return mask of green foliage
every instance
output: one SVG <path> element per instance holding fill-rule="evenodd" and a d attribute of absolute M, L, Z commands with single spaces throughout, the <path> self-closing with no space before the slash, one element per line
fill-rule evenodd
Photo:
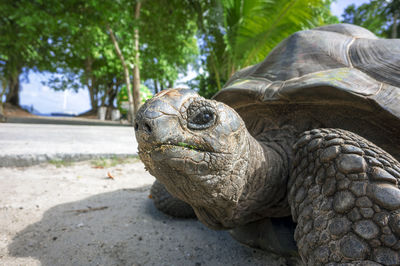
<path fill-rule="evenodd" d="M 0 34 L 1 38 L 0 45 L 0 78 L 4 81 L 2 85 L 9 101 L 9 96 L 14 94 L 18 97 L 14 104 L 18 104 L 19 78 L 20 74 L 29 69 L 40 70 L 48 68 L 51 66 L 50 60 L 54 54 L 49 43 L 49 36 L 55 22 L 55 18 L 43 8 L 43 3 L 36 1 L 19 0 L 17 1 L 0 1 Z"/>
<path fill-rule="evenodd" d="M 356 8 L 354 4 L 348 6 L 345 10 L 345 12 L 342 17 L 343 17 L 342 22 L 349 23 L 361 26 L 367 28 L 378 36 L 386 38 L 394 38 L 400 35 L 400 31 L 397 25 L 400 18 L 400 0 L 387 1 L 385 0 L 373 0 L 368 3 L 363 4 Z M 394 30 L 397 34 L 393 33 Z"/>
<path fill-rule="evenodd" d="M 189 87 L 196 90 L 202 96 L 209 99 L 220 90 L 217 83 L 215 76 L 211 76 L 203 73 L 204 74 L 200 74 L 195 78 L 188 83 Z M 219 80 L 223 83 L 227 82 L 224 80 Z"/>
<path fill-rule="evenodd" d="M 142 66 L 141 77 L 145 80 L 157 80 L 161 88 L 173 87 L 174 83 L 177 79 L 179 74 L 185 73 L 189 64 L 194 64 L 198 54 L 197 41 L 195 37 L 197 27 L 194 18 L 194 13 L 187 1 L 175 0 L 159 0 L 157 5 L 152 1 L 144 2 L 146 9 L 141 18 L 141 41 L 143 45 L 141 46 Z"/>
<path fill-rule="evenodd" d="M 144 86 L 146 85 L 141 84 L 140 89 L 141 99 L 142 103 L 143 103 L 147 100 L 151 98 L 153 95 L 153 94 L 148 87 Z"/>
<path fill-rule="evenodd" d="M 127 86 L 123 85 L 120 90 L 117 97 L 117 104 L 119 111 L 120 109 L 121 114 L 126 115 L 128 111 L 128 105 L 127 105 L 129 100 L 128 97 L 126 87 Z M 143 103 L 147 100 L 151 98 L 153 95 L 153 94 L 148 87 L 147 87 L 143 84 L 141 84 L 140 87 L 140 92 L 141 102 Z"/>
<path fill-rule="evenodd" d="M 80 0 L 58 1 L 53 0 L 43 1 L 16 0 L 0 2 L 0 34 L 2 38 L 0 45 L 0 76 L 5 77 L 9 80 L 19 76 L 23 69 L 32 69 L 54 73 L 48 85 L 57 90 L 71 89 L 76 90 L 86 85 L 90 90 L 94 107 L 100 104 L 111 104 L 123 82 L 123 70 L 107 31 L 107 25 L 113 30 L 130 70 L 136 65 L 140 66 L 143 80 L 154 79 L 163 84 L 173 85 L 179 74 L 185 72 L 188 64 L 194 63 L 197 56 L 196 24 L 191 10 L 188 6 L 188 1 L 173 0 L 169 1 L 165 0 L 142 1 L 140 20 L 135 20 L 134 13 L 137 0 L 96 0 L 86 1 Z M 140 62 L 135 62 L 134 29 L 139 29 L 140 39 Z"/>
<path fill-rule="evenodd" d="M 337 1 L 335 0 L 322 0 L 322 5 L 315 7 L 310 7 L 312 10 L 313 16 L 312 14 L 311 23 L 306 27 L 311 28 L 315 26 L 319 26 L 340 23 L 339 18 L 331 14 L 330 7 L 332 2 Z"/>
<path fill-rule="evenodd" d="M 178 145 L 178 146 L 186 148 L 192 150 L 203 150 L 205 149 L 201 146 L 197 146 L 188 144 L 183 142 L 179 142 Z"/>
<path fill-rule="evenodd" d="M 296 1 L 290 0 L 271 1 L 259 0 L 252 1 L 230 0 L 225 0 L 224 7 L 226 11 L 225 23 L 227 30 L 226 39 L 227 49 L 232 59 L 232 70 L 236 70 L 262 61 L 274 47 L 284 39 L 295 32 L 323 25 L 330 21 L 330 16 L 327 17 L 327 2 L 319 0 L 300 0 Z"/>
<path fill-rule="evenodd" d="M 369 29 L 371 31 L 378 35 L 382 36 L 384 32 L 383 26 L 385 25 L 386 19 L 383 14 L 384 9 L 379 1 L 373 1 L 369 3 L 361 5 L 358 9 L 354 4 L 349 6 L 345 9 L 345 13 L 343 15 L 343 22 L 359 25 Z"/>
<path fill-rule="evenodd" d="M 55 89 L 61 90 L 70 89 L 77 90 L 85 86 L 89 89 L 94 110 L 99 105 L 113 105 L 114 100 L 123 87 L 124 82 L 123 69 L 106 28 L 110 27 L 113 31 L 130 69 L 134 66 L 140 66 L 142 80 L 161 89 L 172 87 L 180 74 L 186 73 L 188 66 L 202 70 L 196 79 L 191 81 L 190 86 L 196 89 L 203 96 L 210 97 L 221 88 L 231 75 L 239 69 L 263 60 L 275 45 L 294 32 L 329 23 L 334 23 L 338 20 L 330 14 L 329 8 L 331 0 L 204 0 L 162 0 L 142 1 L 140 19 L 134 19 L 135 6 L 139 0 L 80 0 L 58 1 L 53 0 L 41 1 L 16 0 L 0 2 L 0 75 L 10 89 L 12 83 L 17 86 L 16 78 L 25 70 L 32 69 L 40 71 L 48 71 L 55 74 L 47 84 Z M 139 30 L 140 52 L 140 62 L 135 62 L 135 29 Z"/>
<path fill-rule="evenodd" d="M 255 0 L 251 1 L 239 0 L 208 0 L 193 6 L 197 10 L 200 33 L 199 37 L 204 43 L 200 46 L 201 52 L 206 58 L 202 60 L 202 66 L 208 73 L 201 75 L 191 82 L 191 87 L 199 86 L 199 91 L 203 96 L 208 97 L 220 89 L 223 85 L 237 70 L 262 61 L 277 44 L 296 31 L 303 30 L 326 24 L 338 22 L 337 18 L 331 15 L 329 8 L 331 1 L 327 0 Z"/>
<path fill-rule="evenodd" d="M 200 51 L 200 66 L 204 71 L 198 75 L 195 79 L 191 80 L 188 84 L 192 89 L 196 89 L 203 97 L 209 98 L 222 88 L 223 84 L 227 81 L 225 73 L 227 72 L 227 63 L 229 59 L 226 55 L 226 45 L 224 37 L 226 33 L 224 26 L 224 10 L 221 1 L 215 0 L 206 0 L 204 1 L 191 1 L 193 10 L 195 10 L 196 14 L 198 29 L 198 39 Z"/>

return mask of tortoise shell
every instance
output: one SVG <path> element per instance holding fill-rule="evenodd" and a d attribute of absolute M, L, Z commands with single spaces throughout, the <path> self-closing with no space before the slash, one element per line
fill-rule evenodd
<path fill-rule="evenodd" d="M 263 132 L 288 126 L 297 131 L 301 131 L 319 127 L 335 127 L 352 131 L 379 145 L 399 160 L 400 156 L 400 39 L 379 39 L 371 32 L 361 27 L 348 24 L 335 24 L 295 33 L 283 41 L 260 63 L 237 72 L 213 98 L 231 106 L 242 116 L 250 132 L 255 136 Z"/>

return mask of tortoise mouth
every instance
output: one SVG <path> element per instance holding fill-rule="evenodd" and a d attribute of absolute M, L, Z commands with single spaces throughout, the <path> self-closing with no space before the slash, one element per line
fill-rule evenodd
<path fill-rule="evenodd" d="M 201 145 L 196 145 L 190 144 L 183 142 L 179 142 L 176 144 L 166 143 L 155 145 L 153 149 L 151 150 L 156 151 L 161 151 L 179 148 L 183 150 L 189 150 L 199 152 L 213 152 Z"/>
<path fill-rule="evenodd" d="M 188 158 L 195 162 L 199 162 L 203 161 L 207 154 L 211 154 L 215 153 L 215 152 L 198 145 L 196 146 L 180 142 L 176 144 L 168 143 L 163 143 L 157 144 L 150 146 L 145 146 L 139 147 L 139 154 L 143 162 L 146 162 L 152 164 L 164 163 L 166 162 L 181 159 L 179 160 L 184 160 Z"/>
<path fill-rule="evenodd" d="M 186 181 L 190 180 L 191 185 L 192 184 L 201 182 L 208 183 L 216 177 L 212 174 L 213 170 L 210 166 L 209 161 L 211 157 L 209 156 L 210 152 L 207 150 L 197 147 L 180 144 L 169 144 L 160 144 L 155 146 L 151 149 L 147 149 L 146 151 L 139 151 L 142 161 L 153 171 L 153 175 L 167 182 L 183 176 L 187 177 Z M 215 153 L 214 158 L 219 157 Z"/>

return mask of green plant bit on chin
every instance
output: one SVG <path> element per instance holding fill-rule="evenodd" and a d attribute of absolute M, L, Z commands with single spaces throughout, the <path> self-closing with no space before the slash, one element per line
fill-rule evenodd
<path fill-rule="evenodd" d="M 200 146 L 196 146 L 181 142 L 180 143 L 179 141 L 178 146 L 183 147 L 194 150 L 201 150 L 201 147 Z"/>

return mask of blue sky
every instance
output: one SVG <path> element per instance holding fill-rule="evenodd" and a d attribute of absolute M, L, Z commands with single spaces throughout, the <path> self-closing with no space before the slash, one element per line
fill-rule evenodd
<path fill-rule="evenodd" d="M 47 81 L 52 75 L 40 73 L 35 73 L 31 71 L 29 74 L 29 81 L 22 82 L 22 90 L 20 96 L 20 104 L 24 106 L 31 106 L 40 113 L 47 114 L 54 112 L 62 113 L 77 114 L 84 112 L 90 109 L 90 99 L 88 89 L 80 89 L 77 94 L 73 90 L 56 91 L 41 83 Z"/>
<path fill-rule="evenodd" d="M 20 100 L 20 105 L 33 106 L 33 108 L 41 113 L 48 114 L 53 112 L 74 114 L 78 114 L 86 111 L 90 109 L 90 100 L 88 90 L 82 89 L 76 93 L 71 90 L 69 91 L 55 91 L 42 84 L 42 81 L 46 81 L 50 76 L 49 74 L 45 74 L 30 72 L 29 75 L 29 81 L 22 81 Z M 336 2 L 332 3 L 331 8 L 332 13 L 340 19 L 343 12 L 346 7 L 351 4 L 358 6 L 369 1 L 367 0 L 336 0 Z M 189 72 L 187 76 L 192 76 L 195 74 Z M 188 77 L 180 77 L 184 80 L 188 80 Z"/>
<path fill-rule="evenodd" d="M 346 7 L 352 4 L 354 4 L 357 6 L 362 5 L 360 4 L 371 2 L 368 0 L 337 0 L 331 4 L 331 10 L 332 14 L 336 16 L 340 19 L 341 19 L 341 15 L 342 15 Z"/>

